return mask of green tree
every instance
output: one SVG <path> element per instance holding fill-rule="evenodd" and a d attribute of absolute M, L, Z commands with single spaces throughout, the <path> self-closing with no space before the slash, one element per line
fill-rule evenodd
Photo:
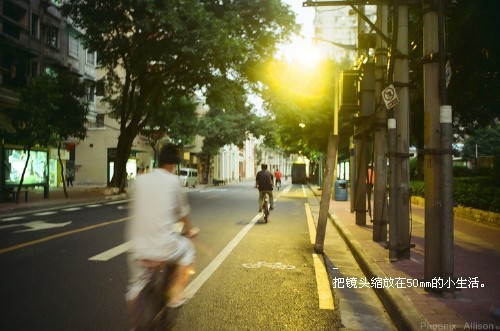
<path fill-rule="evenodd" d="M 490 0 L 468 1 L 445 1 L 446 9 L 446 44 L 451 70 L 451 79 L 447 90 L 448 102 L 453 108 L 455 132 L 462 138 L 480 128 L 484 128 L 493 124 L 500 115 L 500 97 L 497 92 L 500 88 L 500 46 L 496 37 L 500 32 L 500 2 Z M 410 6 L 409 38 L 410 42 L 410 100 L 411 124 L 410 133 L 411 143 L 418 148 L 424 148 L 424 122 L 423 67 L 422 62 L 423 46 L 423 35 L 422 6 Z M 423 178 L 423 154 L 419 153 L 418 157 L 417 178 Z"/>
<path fill-rule="evenodd" d="M 457 132 L 463 135 L 473 133 L 476 129 L 491 126 L 500 116 L 500 62 L 500 44 L 497 39 L 500 34 L 500 2 L 491 0 L 465 1 L 455 1 L 449 8 L 448 33 L 448 51 L 450 55 L 450 62 L 452 70 L 452 74 L 448 90 L 448 96 L 449 102 L 453 107 L 454 116 L 457 122 Z"/>
<path fill-rule="evenodd" d="M 15 196 L 15 203 L 19 205 L 19 198 L 27 168 L 31 155 L 31 149 L 37 144 L 43 146 L 47 146 L 51 136 L 51 130 L 47 121 L 50 117 L 50 111 L 59 103 L 60 95 L 53 92 L 56 90 L 56 83 L 53 78 L 46 76 L 42 76 L 30 82 L 25 88 L 20 89 L 20 100 L 17 108 L 11 109 L 10 113 L 13 125 L 16 131 L 16 143 L 23 145 L 27 155 L 25 164 Z"/>
<path fill-rule="evenodd" d="M 476 130 L 472 135 L 465 139 L 463 148 L 462 153 L 465 158 L 470 159 L 475 159 L 476 155 L 476 147 L 478 156 L 491 156 L 500 157 L 500 148 L 499 144 L 500 138 L 500 124 L 496 124 L 496 125 Z"/>
<path fill-rule="evenodd" d="M 330 60 L 325 60 L 315 71 L 310 68 L 302 67 L 296 63 L 292 63 L 282 60 L 276 60 L 267 66 L 264 82 L 265 86 L 264 99 L 266 107 L 269 111 L 269 118 L 272 118 L 271 132 L 266 136 L 271 143 L 271 147 L 277 147 L 288 153 L 302 153 L 309 156 L 319 153 L 326 153 L 329 134 L 333 132 L 333 124 L 334 120 L 333 107 L 334 72 L 337 64 Z M 349 137 L 345 130 L 349 128 L 348 122 L 349 116 L 345 114 L 339 114 L 339 128 L 341 133 Z"/>
<path fill-rule="evenodd" d="M 158 112 L 154 112 L 149 125 L 141 130 L 141 134 L 146 137 L 154 152 L 155 165 L 158 154 L 158 142 L 167 136 L 177 145 L 181 145 L 185 146 L 192 143 L 196 134 L 198 125 L 198 116 L 196 113 L 196 104 L 192 97 L 185 96 L 179 96 L 163 100 L 162 104 Z"/>
<path fill-rule="evenodd" d="M 84 88 L 77 78 L 67 74 L 61 73 L 53 76 L 46 75 L 35 78 L 25 87 L 20 90 L 20 101 L 17 108 L 11 109 L 10 113 L 15 130 L 17 143 L 22 144 L 27 152 L 27 157 L 16 195 L 16 203 L 19 203 L 19 194 L 23 184 L 26 168 L 29 163 L 31 149 L 36 145 L 48 147 L 54 144 L 58 146 L 59 161 L 62 169 L 62 163 L 59 150 L 63 141 L 71 136 L 83 139 L 86 133 L 85 122 L 88 109 L 85 104 L 80 101 L 84 93 Z"/>
<path fill-rule="evenodd" d="M 67 72 L 60 72 L 55 79 L 56 81 L 55 90 L 52 92 L 59 94 L 58 103 L 55 107 L 51 109 L 51 116 L 48 122 L 52 131 L 52 135 L 48 142 L 50 146 L 57 146 L 58 154 L 58 159 L 60 166 L 64 193 L 66 198 L 68 198 L 66 187 L 64 168 L 60 152 L 64 141 L 71 137 L 82 140 L 86 137 L 87 129 L 86 125 L 88 112 L 88 104 L 84 100 L 86 93 L 86 88 L 84 84 L 79 81 L 79 78 Z"/>
<path fill-rule="evenodd" d="M 204 137 L 202 152 L 205 159 L 205 168 L 204 181 L 208 180 L 210 166 L 212 157 L 218 153 L 220 148 L 226 145 L 233 144 L 241 147 L 250 133 L 257 137 L 261 135 L 262 131 L 261 123 L 257 116 L 252 112 L 251 106 L 247 102 L 245 89 L 242 81 L 238 81 L 222 77 L 212 81 L 207 90 L 206 104 L 209 106 L 209 110 L 200 118 L 199 134 Z"/>
<path fill-rule="evenodd" d="M 85 33 L 83 40 L 89 50 L 98 52 L 99 65 L 108 71 L 108 89 L 112 92 L 107 100 L 112 110 L 112 115 L 120 122 L 120 135 L 118 140 L 114 175 L 110 184 L 124 188 L 125 168 L 133 140 L 140 130 L 149 125 L 153 115 L 161 109 L 162 100 L 172 94 L 183 92 L 187 95 L 210 84 L 215 77 L 235 77 L 251 84 L 258 80 L 254 67 L 275 53 L 276 44 L 282 41 L 297 28 L 291 11 L 278 0 L 234 1 L 184 0 L 126 0 L 118 2 L 99 0 L 68 0 L 64 10 Z"/>

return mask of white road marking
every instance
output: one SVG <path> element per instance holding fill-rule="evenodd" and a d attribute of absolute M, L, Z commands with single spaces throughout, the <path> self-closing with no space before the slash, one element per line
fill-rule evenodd
<path fill-rule="evenodd" d="M 6 225 L 0 226 L 0 229 L 5 229 L 15 227 L 23 226 L 23 224 L 10 224 Z"/>
<path fill-rule="evenodd" d="M 106 205 L 110 205 L 119 204 L 126 203 L 130 201 L 131 201 L 131 199 L 127 199 L 125 200 L 121 200 L 113 201 L 105 203 Z"/>
<path fill-rule="evenodd" d="M 15 233 L 29 232 L 48 229 L 55 228 L 63 227 L 72 223 L 71 221 L 63 223 L 48 223 L 44 221 L 35 221 L 31 222 L 25 223 L 19 225 L 30 227 L 30 229 L 15 231 Z"/>
<path fill-rule="evenodd" d="M 86 205 L 87 208 L 94 208 L 102 206 L 102 204 L 89 204 L 91 205 Z"/>
<path fill-rule="evenodd" d="M 24 219 L 24 217 L 22 216 L 15 216 L 11 217 L 0 219 L 0 221 L 4 222 L 8 222 L 17 220 Z"/>
<path fill-rule="evenodd" d="M 331 291 L 330 284 L 324 263 L 323 259 L 317 254 L 312 254 L 313 258 L 316 277 L 317 286 L 318 290 L 319 306 L 320 309 L 334 310 L 334 303 Z M 308 226 L 311 244 L 315 244 L 316 238 L 316 226 L 314 221 L 312 212 L 309 203 L 305 203 L 306 215 Z"/>
<path fill-rule="evenodd" d="M 126 221 L 130 217 L 125 217 L 117 220 L 109 221 L 103 223 L 99 223 L 94 225 L 68 231 L 51 235 L 41 238 L 27 242 L 22 243 L 17 245 L 4 248 L 0 250 L 0 254 L 3 254 L 12 251 L 24 248 L 45 242 L 63 237 L 90 230 Z"/>
<path fill-rule="evenodd" d="M 305 203 L 306 214 L 309 232 L 311 244 L 315 244 L 316 236 L 316 229 L 312 213 L 309 203 Z"/>
<path fill-rule="evenodd" d="M 124 253 L 130 249 L 130 242 L 126 242 L 124 243 L 94 256 L 89 258 L 89 260 L 96 261 L 107 261 L 123 253 Z"/>
<path fill-rule="evenodd" d="M 186 296 L 190 297 L 194 296 L 201 287 L 211 276 L 217 269 L 231 252 L 243 238 L 248 232 L 257 222 L 260 218 L 261 214 L 259 213 L 237 234 L 211 262 L 185 289 Z"/>
<path fill-rule="evenodd" d="M 330 284 L 326 270 L 323 259 L 317 254 L 312 254 L 315 268 L 317 286 L 318 290 L 319 306 L 320 309 L 324 309 L 333 310 L 334 308 L 334 303 L 330 287 Z"/>
<path fill-rule="evenodd" d="M 83 209 L 80 207 L 74 207 L 70 208 L 62 209 L 62 211 L 75 211 Z"/>
<path fill-rule="evenodd" d="M 302 185 L 303 196 L 306 197 L 307 197 L 307 193 L 305 189 L 305 187 L 306 186 Z"/>
<path fill-rule="evenodd" d="M 46 211 L 48 212 L 43 212 L 32 214 L 35 216 L 44 216 L 53 215 L 57 213 L 56 211 Z"/>

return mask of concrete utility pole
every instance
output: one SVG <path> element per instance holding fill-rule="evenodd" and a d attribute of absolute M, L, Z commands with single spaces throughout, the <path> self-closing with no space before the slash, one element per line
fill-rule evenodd
<path fill-rule="evenodd" d="M 394 72 L 394 82 L 400 102 L 394 109 L 394 113 L 397 123 L 397 174 L 398 190 L 397 199 L 398 211 L 397 215 L 398 223 L 397 231 L 398 253 L 398 258 L 409 259 L 411 243 L 409 224 L 410 197 L 409 196 L 409 115 L 409 76 L 408 53 L 408 5 L 404 4 L 400 4 L 395 7 L 395 16 L 397 23 L 395 27 L 397 30 L 397 43 L 395 48 L 393 45 L 393 51 L 399 50 L 395 55 Z"/>
<path fill-rule="evenodd" d="M 326 232 L 327 218 L 330 204 L 333 180 L 333 178 L 335 171 L 335 161 L 337 157 L 338 141 L 338 135 L 331 134 L 329 137 L 327 154 L 326 173 L 325 180 L 323 181 L 322 192 L 318 221 L 315 243 L 315 253 L 323 253 L 324 243 Z"/>
<path fill-rule="evenodd" d="M 454 252 L 453 187 L 452 148 L 453 131 L 451 106 L 446 105 L 447 101 L 445 66 L 446 56 L 444 14 L 444 0 L 434 1 L 424 0 L 423 4 L 424 14 L 424 57 L 426 61 L 424 65 L 424 90 L 425 94 L 424 103 L 424 120 L 425 166 L 424 170 L 425 182 L 425 246 L 424 276 L 427 281 L 439 277 L 446 281 L 454 278 Z M 454 287 L 440 289 L 444 295 L 451 294 L 455 289 Z"/>
<path fill-rule="evenodd" d="M 385 242 L 387 239 L 387 213 L 388 209 L 386 195 L 387 169 L 386 152 L 387 154 L 387 143 L 386 138 L 387 130 L 386 126 L 387 116 L 387 111 L 381 99 L 381 94 L 385 81 L 385 74 L 387 66 L 387 44 L 381 36 L 377 33 L 376 38 L 375 61 L 375 101 L 376 109 L 374 126 L 374 171 L 375 175 L 374 190 L 373 229 L 373 241 L 378 242 Z M 387 27 L 388 11 L 387 5 L 377 5 L 377 20 L 376 24 L 382 33 L 387 34 Z"/>
<path fill-rule="evenodd" d="M 355 224 L 364 226 L 366 223 L 367 203 L 366 198 L 366 185 L 367 163 L 368 139 L 366 128 L 362 125 L 361 131 L 359 126 L 355 124 L 354 134 L 356 171 L 354 175 L 356 179 L 355 201 L 354 203 L 356 216 L 355 219 Z M 364 32 L 364 27 L 363 20 L 360 13 L 365 13 L 364 12 L 364 6 L 359 6 L 358 21 L 358 58 L 363 57 L 363 49 L 361 48 L 360 37 Z M 364 116 L 363 112 L 359 110 L 358 119 L 363 122 L 357 124 L 365 123 L 369 117 Z"/>
<path fill-rule="evenodd" d="M 442 236 L 442 231 L 440 218 L 441 198 L 440 168 L 438 152 L 441 144 L 440 139 L 440 128 L 439 113 L 440 105 L 439 84 L 440 70 L 438 54 L 439 50 L 438 23 L 438 13 L 434 0 L 423 0 L 423 7 L 423 54 L 425 61 L 423 69 L 424 75 L 424 143 L 425 155 L 424 168 L 425 190 L 425 245 L 424 278 L 428 281 L 441 276 L 441 262 L 442 258 L 440 241 Z"/>

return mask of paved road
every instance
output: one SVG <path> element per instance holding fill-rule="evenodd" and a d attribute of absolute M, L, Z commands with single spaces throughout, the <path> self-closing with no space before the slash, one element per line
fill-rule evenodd
<path fill-rule="evenodd" d="M 191 203 L 193 221 L 202 231 L 196 241 L 198 253 L 197 273 L 190 284 L 189 291 L 194 294 L 193 299 L 179 311 L 176 330 L 336 330 L 339 325 L 337 310 L 332 310 L 328 281 L 320 276 L 325 272 L 320 260 L 314 256 L 310 240 L 305 207 L 307 191 L 300 186 L 290 186 L 282 190 L 268 224 L 263 224 L 257 212 L 256 191 L 250 182 L 222 187 L 190 190 L 189 197 Z M 0 219 L 0 264 L 2 264 L 0 306 L 2 313 L 1 330 L 126 330 L 123 295 L 126 284 L 125 244 L 122 237 L 127 215 L 127 203 L 118 201 L 92 204 L 74 208 L 55 209 L 48 213 L 38 212 Z M 327 286 L 317 290 L 320 283 Z"/>

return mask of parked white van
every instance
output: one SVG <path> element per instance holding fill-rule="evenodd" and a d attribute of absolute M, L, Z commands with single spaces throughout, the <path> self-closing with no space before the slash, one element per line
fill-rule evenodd
<path fill-rule="evenodd" d="M 191 186 L 194 188 L 197 184 L 198 178 L 198 172 L 196 169 L 190 168 L 183 168 L 179 169 L 179 176 L 184 186 L 188 187 Z"/>

